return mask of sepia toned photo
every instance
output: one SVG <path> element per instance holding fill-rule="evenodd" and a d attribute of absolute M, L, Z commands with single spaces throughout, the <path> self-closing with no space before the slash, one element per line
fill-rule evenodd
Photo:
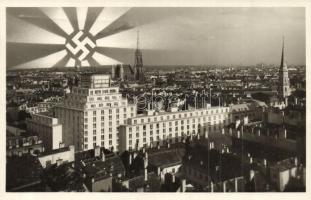
<path fill-rule="evenodd" d="M 201 192 L 207 193 L 244 192 L 306 192 L 306 7 L 57 7 L 42 7 L 5 7 L 6 47 L 6 71 L 6 114 L 5 191 L 9 193 L 26 192 Z"/>

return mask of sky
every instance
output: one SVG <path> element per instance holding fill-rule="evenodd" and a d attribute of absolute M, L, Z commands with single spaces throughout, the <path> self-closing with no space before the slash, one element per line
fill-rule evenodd
<path fill-rule="evenodd" d="M 285 53 L 287 65 L 305 65 L 305 8 L 294 7 L 290 8 L 279 7 L 267 8 L 223 8 L 215 7 L 203 8 L 112 8 L 7 8 L 7 68 L 27 68 L 65 66 L 74 65 L 76 57 L 70 57 L 65 45 L 73 37 L 72 32 L 82 30 L 88 33 L 97 46 L 81 64 L 86 66 L 122 63 L 134 64 L 134 53 L 137 43 L 137 33 L 139 30 L 139 47 L 142 49 L 144 65 L 254 65 L 260 63 L 279 65 L 281 57 L 282 37 L 285 37 Z"/>

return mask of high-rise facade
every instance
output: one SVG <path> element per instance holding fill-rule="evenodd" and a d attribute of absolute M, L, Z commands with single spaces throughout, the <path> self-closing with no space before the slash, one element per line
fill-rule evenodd
<path fill-rule="evenodd" d="M 285 60 L 284 49 L 284 37 L 283 40 L 282 51 L 281 60 L 281 64 L 279 70 L 279 78 L 278 93 L 279 97 L 283 99 L 288 97 L 288 95 L 289 97 L 291 92 L 290 89 L 290 84 L 288 74 L 288 70 L 287 65 Z"/>
<path fill-rule="evenodd" d="M 104 75 L 94 74 L 92 75 L 86 75 L 82 76 L 80 84 L 78 87 L 73 87 L 71 93 L 66 96 L 63 103 L 55 107 L 55 115 L 63 125 L 63 139 L 65 144 L 75 146 L 76 151 L 82 151 L 92 149 L 96 146 L 101 146 L 114 151 L 118 151 L 119 137 L 119 125 L 126 123 L 127 118 L 134 117 L 136 116 L 136 105 L 128 104 L 128 102 L 121 94 L 118 87 L 112 87 L 110 84 L 110 75 Z"/>

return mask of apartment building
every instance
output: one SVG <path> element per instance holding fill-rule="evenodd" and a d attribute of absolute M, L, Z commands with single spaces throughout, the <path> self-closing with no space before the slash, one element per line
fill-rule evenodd
<path fill-rule="evenodd" d="M 76 151 L 82 151 L 92 149 L 96 146 L 100 146 L 115 151 L 119 151 L 119 125 L 124 124 L 128 118 L 136 116 L 136 105 L 128 103 L 127 99 L 123 98 L 118 87 L 112 87 L 110 77 L 109 75 L 94 74 L 86 74 L 81 77 L 81 81 L 78 87 L 73 87 L 71 92 L 67 94 L 62 104 L 56 106 L 54 114 L 60 121 L 63 125 L 63 140 L 66 145 L 74 145 Z"/>
<path fill-rule="evenodd" d="M 31 118 L 27 119 L 26 123 L 27 125 L 27 131 L 34 134 L 38 135 L 41 140 L 42 140 L 44 148 L 48 151 L 56 149 L 58 149 L 60 144 L 62 143 L 62 124 L 60 124 L 58 119 L 49 115 L 48 113 L 42 113 L 38 114 L 31 114 Z"/>
<path fill-rule="evenodd" d="M 149 146 L 162 145 L 166 143 L 173 143 L 182 141 L 185 136 L 194 136 L 198 134 L 202 135 L 206 133 L 217 132 L 221 132 L 224 125 L 231 123 L 231 117 L 229 107 L 210 107 L 210 106 L 203 109 L 181 111 L 177 111 L 177 109 L 173 109 L 169 112 L 158 113 L 149 110 L 144 114 L 133 117 L 128 119 L 126 124 L 120 126 L 120 146 L 119 150 L 122 152 L 128 150 L 140 149 L 140 148 Z"/>

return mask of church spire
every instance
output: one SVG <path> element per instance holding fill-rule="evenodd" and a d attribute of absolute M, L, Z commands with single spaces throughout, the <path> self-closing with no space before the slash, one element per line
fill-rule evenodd
<path fill-rule="evenodd" d="M 282 50 L 281 61 L 280 70 L 283 69 L 283 71 L 285 67 L 287 71 L 287 67 L 285 59 L 284 50 L 285 49 L 284 44 L 284 35 L 283 37 L 282 40 L 283 38 L 282 43 Z"/>
<path fill-rule="evenodd" d="M 285 98 L 289 96 L 290 94 L 290 86 L 288 74 L 288 71 L 285 59 L 285 51 L 284 53 L 285 47 L 284 37 L 283 35 L 282 45 L 282 49 L 281 62 L 279 70 L 279 82 L 278 91 L 280 98 Z"/>
<path fill-rule="evenodd" d="M 135 49 L 139 50 L 139 30 L 137 30 L 137 48 Z"/>
<path fill-rule="evenodd" d="M 139 30 L 137 30 L 137 45 L 135 53 L 134 71 L 134 75 L 136 80 L 140 80 L 140 81 L 144 79 L 143 68 L 142 51 L 141 53 L 140 47 Z"/>

